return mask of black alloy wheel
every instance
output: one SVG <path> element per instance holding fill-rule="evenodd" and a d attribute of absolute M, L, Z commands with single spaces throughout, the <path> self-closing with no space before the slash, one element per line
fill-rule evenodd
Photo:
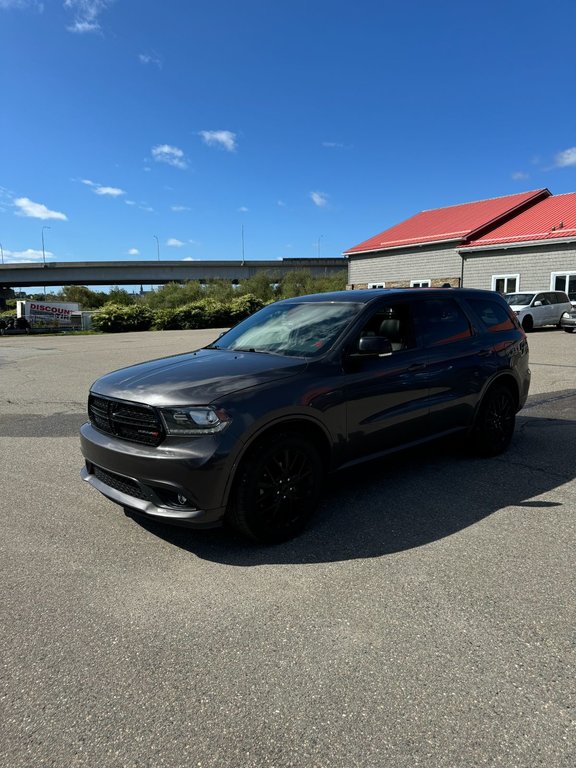
<path fill-rule="evenodd" d="M 228 522 L 241 533 L 262 544 L 278 543 L 292 538 L 302 530 L 311 516 L 320 498 L 324 476 L 324 467 L 316 447 L 308 441 L 295 434 L 281 434 L 262 441 L 249 453 L 240 466 L 227 516 Z"/>
<path fill-rule="evenodd" d="M 516 411 L 514 398 L 510 390 L 504 386 L 496 386 L 488 391 L 479 409 L 475 426 L 472 435 L 472 446 L 476 453 L 483 456 L 495 456 L 505 451 L 511 441 L 514 432 Z"/>

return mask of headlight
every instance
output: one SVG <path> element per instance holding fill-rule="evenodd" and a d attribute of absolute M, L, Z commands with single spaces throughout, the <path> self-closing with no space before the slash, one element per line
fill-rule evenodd
<path fill-rule="evenodd" d="M 221 431 L 230 423 L 230 418 L 225 411 L 207 406 L 184 406 L 176 408 L 165 408 L 159 409 L 168 435 L 194 435 L 213 434 Z"/>

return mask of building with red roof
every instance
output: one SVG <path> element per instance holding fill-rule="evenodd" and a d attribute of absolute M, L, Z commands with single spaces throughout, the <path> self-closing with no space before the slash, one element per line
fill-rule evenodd
<path fill-rule="evenodd" d="M 421 212 L 345 251 L 349 264 L 349 287 L 406 287 L 411 286 L 434 287 L 444 285 L 486 288 L 505 292 L 531 289 L 548 290 L 567 290 L 576 301 L 576 193 L 554 195 L 546 188 Z"/>

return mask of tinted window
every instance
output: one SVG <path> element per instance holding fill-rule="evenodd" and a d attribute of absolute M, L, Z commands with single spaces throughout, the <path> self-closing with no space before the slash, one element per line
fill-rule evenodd
<path fill-rule="evenodd" d="M 418 304 L 419 312 L 418 329 L 425 346 L 437 346 L 462 340 L 473 335 L 468 319 L 456 301 L 448 299 L 429 299 Z"/>
<path fill-rule="evenodd" d="M 410 305 L 399 303 L 381 307 L 366 323 L 359 336 L 379 336 L 387 338 L 391 343 L 393 352 L 411 348 L 415 346 L 413 328 L 410 313 Z"/>
<path fill-rule="evenodd" d="M 475 299 L 468 299 L 468 302 L 490 332 L 496 332 L 508 330 L 513 330 L 515 327 L 514 323 L 507 310 L 498 302 L 483 298 Z"/>

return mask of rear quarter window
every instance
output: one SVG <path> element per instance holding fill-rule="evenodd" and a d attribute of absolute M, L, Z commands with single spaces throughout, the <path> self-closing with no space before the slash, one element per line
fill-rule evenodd
<path fill-rule="evenodd" d="M 503 331 L 514 330 L 516 326 L 509 310 L 498 302 L 489 299 L 477 298 L 468 298 L 468 302 L 475 313 L 490 332 L 495 333 Z"/>

